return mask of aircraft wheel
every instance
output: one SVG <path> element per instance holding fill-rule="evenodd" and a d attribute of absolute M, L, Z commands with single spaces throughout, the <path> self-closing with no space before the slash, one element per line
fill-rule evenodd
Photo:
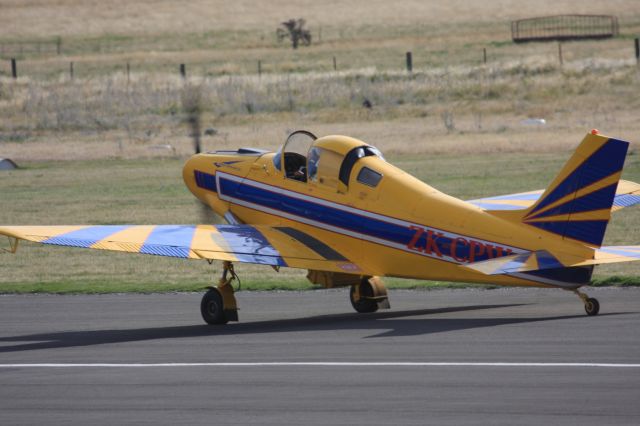
<path fill-rule="evenodd" d="M 222 297 L 220 293 L 217 289 L 213 288 L 205 293 L 201 301 L 201 313 L 204 320 L 207 324 L 216 325 L 226 324 L 228 320 L 224 312 L 224 306 Z"/>
<path fill-rule="evenodd" d="M 361 297 L 359 301 L 355 301 L 355 292 L 356 288 L 355 285 L 351 286 L 350 293 L 350 300 L 353 307 L 358 313 L 370 313 L 378 311 L 378 303 L 374 300 L 365 299 L 365 297 L 374 297 L 374 291 L 371 285 L 367 279 L 363 279 L 359 286 L 360 297 Z"/>
<path fill-rule="evenodd" d="M 585 302 L 585 310 L 588 316 L 594 316 L 598 314 L 599 312 L 599 303 L 597 299 L 593 298 L 588 298 Z"/>

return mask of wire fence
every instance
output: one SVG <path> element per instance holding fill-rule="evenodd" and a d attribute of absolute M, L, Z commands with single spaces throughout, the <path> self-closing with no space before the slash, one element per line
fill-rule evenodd
<path fill-rule="evenodd" d="M 22 41 L 4 42 L 0 43 L 0 58 L 22 57 L 28 55 L 62 55 L 62 37 L 57 37 L 52 40 L 35 41 L 37 42 L 30 41 L 20 42 Z"/>
<path fill-rule="evenodd" d="M 184 79 L 189 67 L 189 74 L 209 77 L 238 75 L 289 74 L 313 72 L 347 71 L 356 69 L 373 68 L 387 72 L 395 72 L 404 69 L 408 74 L 433 68 L 445 68 L 458 65 L 494 64 L 522 59 L 533 55 L 537 57 L 553 55 L 555 48 L 558 62 L 562 67 L 568 55 L 568 61 L 593 58 L 594 46 L 578 43 L 566 45 L 561 41 L 576 38 L 603 38 L 618 34 L 617 18 L 610 16 L 565 15 L 514 21 L 512 28 L 514 40 L 472 46 L 454 47 L 446 52 L 423 46 L 416 51 L 399 51 L 395 49 L 386 49 L 378 56 L 349 54 L 328 52 L 320 57 L 317 52 L 304 53 L 292 59 L 283 51 L 279 56 L 266 59 L 256 55 L 252 57 L 239 57 L 225 61 L 210 59 L 204 53 L 192 63 L 184 63 L 180 53 L 171 51 L 150 61 L 138 54 L 112 59 L 105 55 L 125 48 L 117 42 L 99 45 L 102 52 L 92 56 L 87 60 L 77 53 L 70 55 L 79 47 L 65 42 L 59 37 L 39 42 L 0 42 L 0 77 L 7 76 L 16 78 L 25 76 L 42 80 L 55 79 L 65 75 L 72 79 L 76 76 L 85 78 L 125 72 L 128 80 L 132 72 L 148 72 L 171 73 L 178 71 Z M 628 37 L 617 37 L 596 48 L 606 50 L 611 58 L 618 60 L 630 59 L 631 54 L 635 51 L 635 60 L 640 66 L 640 38 L 633 39 L 633 49 L 627 49 Z M 557 45 L 547 43 L 521 44 L 518 42 L 538 40 L 548 41 L 558 39 Z M 78 56 L 77 62 L 69 61 L 73 56 Z"/>

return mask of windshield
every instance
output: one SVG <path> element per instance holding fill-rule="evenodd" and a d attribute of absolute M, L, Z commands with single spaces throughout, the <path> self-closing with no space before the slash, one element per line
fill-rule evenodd
<path fill-rule="evenodd" d="M 282 149 L 277 152 L 273 160 L 275 167 L 279 170 L 284 170 L 285 177 L 302 182 L 307 182 L 307 154 L 317 137 L 308 131 L 300 130 L 289 135 Z"/>
<path fill-rule="evenodd" d="M 294 132 L 290 134 L 285 143 L 284 148 L 284 153 L 293 153 L 302 155 L 306 157 L 306 156 L 314 141 L 318 138 L 314 135 L 308 131 L 300 130 Z"/>
<path fill-rule="evenodd" d="M 315 135 L 310 132 L 303 130 L 299 130 L 290 134 L 285 142 L 284 146 L 277 151 L 273 159 L 273 162 L 276 169 L 282 170 L 282 157 L 283 147 L 288 152 L 293 152 L 305 156 L 309 149 L 309 148 L 317 138 Z"/>

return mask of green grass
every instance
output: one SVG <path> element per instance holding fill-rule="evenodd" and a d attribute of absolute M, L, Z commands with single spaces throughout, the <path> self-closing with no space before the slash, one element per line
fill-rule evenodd
<path fill-rule="evenodd" d="M 110 281 L 106 279 L 83 279 L 79 278 L 75 280 L 65 280 L 49 282 L 28 283 L 14 282 L 0 283 L 0 294 L 33 294 L 37 293 L 60 294 L 98 294 L 121 293 L 141 293 L 145 294 L 154 293 L 179 292 L 199 292 L 213 284 L 212 282 L 165 282 L 161 283 L 138 281 Z M 241 282 L 240 288 L 235 281 L 234 288 L 238 291 L 307 291 L 320 289 L 324 287 L 312 284 L 306 280 L 296 279 L 281 281 L 273 278 L 258 280 L 254 279 Z M 498 286 L 443 282 L 427 282 L 423 281 L 389 278 L 384 280 L 388 289 L 421 289 L 430 290 L 435 289 L 482 288 L 489 289 L 498 288 Z M 614 283 L 602 285 L 630 285 Z"/>
<path fill-rule="evenodd" d="M 636 276 L 619 276 L 615 275 L 615 276 L 604 277 L 600 278 L 596 278 L 592 281 L 591 285 L 595 287 L 636 287 L 640 286 L 640 277 Z"/>
<path fill-rule="evenodd" d="M 200 223 L 200 214 L 193 197 L 183 185 L 181 177 L 182 159 L 114 160 L 29 163 L 22 169 L 2 173 L 0 181 L 2 204 L 0 211 L 0 224 L 10 225 L 31 224 L 151 224 Z M 81 293 L 195 291 L 214 283 L 221 271 L 220 265 L 196 261 L 59 247 L 49 247 L 22 242 L 17 254 L 0 253 L 0 292 L 9 293 L 22 292 Z M 484 155 L 466 153 L 458 155 L 391 155 L 390 161 L 444 192 L 466 199 L 544 188 L 557 172 L 570 154 L 519 154 L 511 153 Z M 271 268 L 238 263 L 237 269 L 246 290 L 298 290 L 315 288 L 305 280 L 305 271 L 285 269 L 276 274 Z M 615 214 L 608 228 L 605 245 L 640 243 L 640 209 L 631 207 Z M 595 285 L 639 285 L 640 267 L 635 261 L 624 264 L 607 265 L 596 268 Z M 386 279 L 389 288 L 464 288 L 464 284 L 418 282 L 413 280 Z M 640 182 L 640 157 L 629 155 L 623 178 Z"/>

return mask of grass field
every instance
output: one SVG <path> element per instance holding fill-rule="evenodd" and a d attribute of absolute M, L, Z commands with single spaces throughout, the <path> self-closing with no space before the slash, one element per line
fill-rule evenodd
<path fill-rule="evenodd" d="M 20 74 L 32 78 L 61 78 L 68 75 L 69 62 L 74 62 L 76 77 L 87 78 L 123 72 L 129 62 L 134 73 L 147 72 L 176 74 L 178 63 L 186 63 L 191 75 L 221 75 L 256 74 L 259 60 L 265 73 L 312 72 L 332 72 L 334 56 L 340 71 L 374 68 L 380 71 L 398 71 L 403 69 L 405 51 L 414 52 L 414 69 L 480 64 L 486 47 L 490 65 L 531 60 L 536 62 L 557 61 L 557 47 L 555 43 L 515 45 L 510 41 L 510 20 L 559 13 L 613 14 L 619 17 L 621 37 L 604 43 L 591 42 L 567 43 L 563 49 L 566 61 L 602 59 L 621 61 L 633 59 L 632 39 L 640 30 L 640 13 L 634 0 L 622 0 L 605 2 L 568 0 L 530 2 L 519 0 L 457 0 L 448 2 L 407 0 L 395 4 L 385 1 L 315 2 L 307 0 L 289 1 L 193 1 L 186 5 L 165 0 L 126 1 L 38 0 L 26 2 L 5 0 L 0 3 L 0 58 L 18 57 Z M 314 40 L 312 47 L 295 50 L 276 41 L 275 30 L 284 19 L 305 17 Z M 54 43 L 58 38 L 62 40 L 60 56 L 53 43 L 23 52 L 17 44 L 44 42 Z M 10 75 L 9 61 L 0 63 L 0 75 Z"/>
<path fill-rule="evenodd" d="M 274 0 L 265 2 L 255 0 L 174 2 L 168 1 L 0 0 L 0 156 L 14 159 L 25 168 L 0 174 L 0 224 L 122 223 L 197 223 L 199 219 L 194 200 L 180 180 L 182 161 L 193 151 L 181 103 L 189 90 L 201 93 L 203 128 L 215 129 L 215 135 L 203 137 L 205 150 L 247 146 L 276 150 L 290 131 L 304 127 L 319 135 L 348 134 L 379 147 L 392 162 L 443 191 L 465 199 L 544 188 L 587 131 L 594 127 L 611 136 L 640 142 L 640 72 L 633 56 L 633 40 L 640 32 L 640 11 L 635 0 L 589 1 L 454 0 L 442 2 L 431 0 L 323 2 Z M 206 263 L 27 245 L 15 256 L 0 254 L 0 291 L 161 291 L 197 289 L 209 284 L 220 268 Z M 509 20 L 558 13 L 612 14 L 619 17 L 621 35 L 616 39 L 562 43 L 563 64 L 559 64 L 557 43 L 513 44 L 510 39 Z M 264 272 L 272 270 L 243 265 L 239 268 L 247 288 L 308 288 L 303 271 Z M 639 209 L 630 208 L 615 215 L 607 235 L 606 244 L 640 243 Z M 305 17 L 314 39 L 312 46 L 295 50 L 275 40 L 275 29 L 282 20 Z M 621 276 L 621 283 L 636 282 L 640 267 L 632 264 L 598 268 L 599 281 Z M 640 181 L 638 151 L 634 145 L 623 178 Z M 18 57 L 19 79 L 11 79 L 8 57 Z M 403 70 L 406 51 L 413 51 L 413 73 Z M 186 82 L 177 75 L 180 62 L 188 65 Z M 545 125 L 527 125 L 528 118 L 545 118 Z M 62 50 L 59 56 L 52 47 L 60 37 Z M 390 280 L 390 286 L 419 284 Z M 482 50 L 487 48 L 488 64 L 482 64 Z M 74 79 L 69 76 L 69 63 L 74 62 Z M 363 108 L 365 98 L 373 107 Z"/>
<path fill-rule="evenodd" d="M 107 2 L 95 0 L 4 0 L 0 4 L 3 8 L 1 23 L 3 36 L 45 36 L 55 34 L 80 36 L 108 34 L 149 34 L 169 32 L 181 33 L 217 29 L 236 31 L 244 29 L 271 29 L 273 25 L 288 17 L 306 16 L 309 21 L 325 26 L 351 26 L 355 25 L 392 26 L 420 23 L 426 26 L 436 26 L 446 24 L 501 22 L 524 17 L 569 13 L 613 14 L 619 16 L 625 22 L 633 19 L 637 4 L 634 0 L 611 0 L 605 3 L 593 0 L 541 0 L 535 3 L 521 0 L 451 0 L 445 3 L 434 0 L 405 0 L 392 4 L 384 0 L 353 0 L 347 3 L 334 0 L 320 3 L 312 0 L 273 0 L 266 2 L 255 0 L 237 0 L 231 3 L 224 0 L 193 0 L 187 5 L 168 0 L 111 0 Z"/>

